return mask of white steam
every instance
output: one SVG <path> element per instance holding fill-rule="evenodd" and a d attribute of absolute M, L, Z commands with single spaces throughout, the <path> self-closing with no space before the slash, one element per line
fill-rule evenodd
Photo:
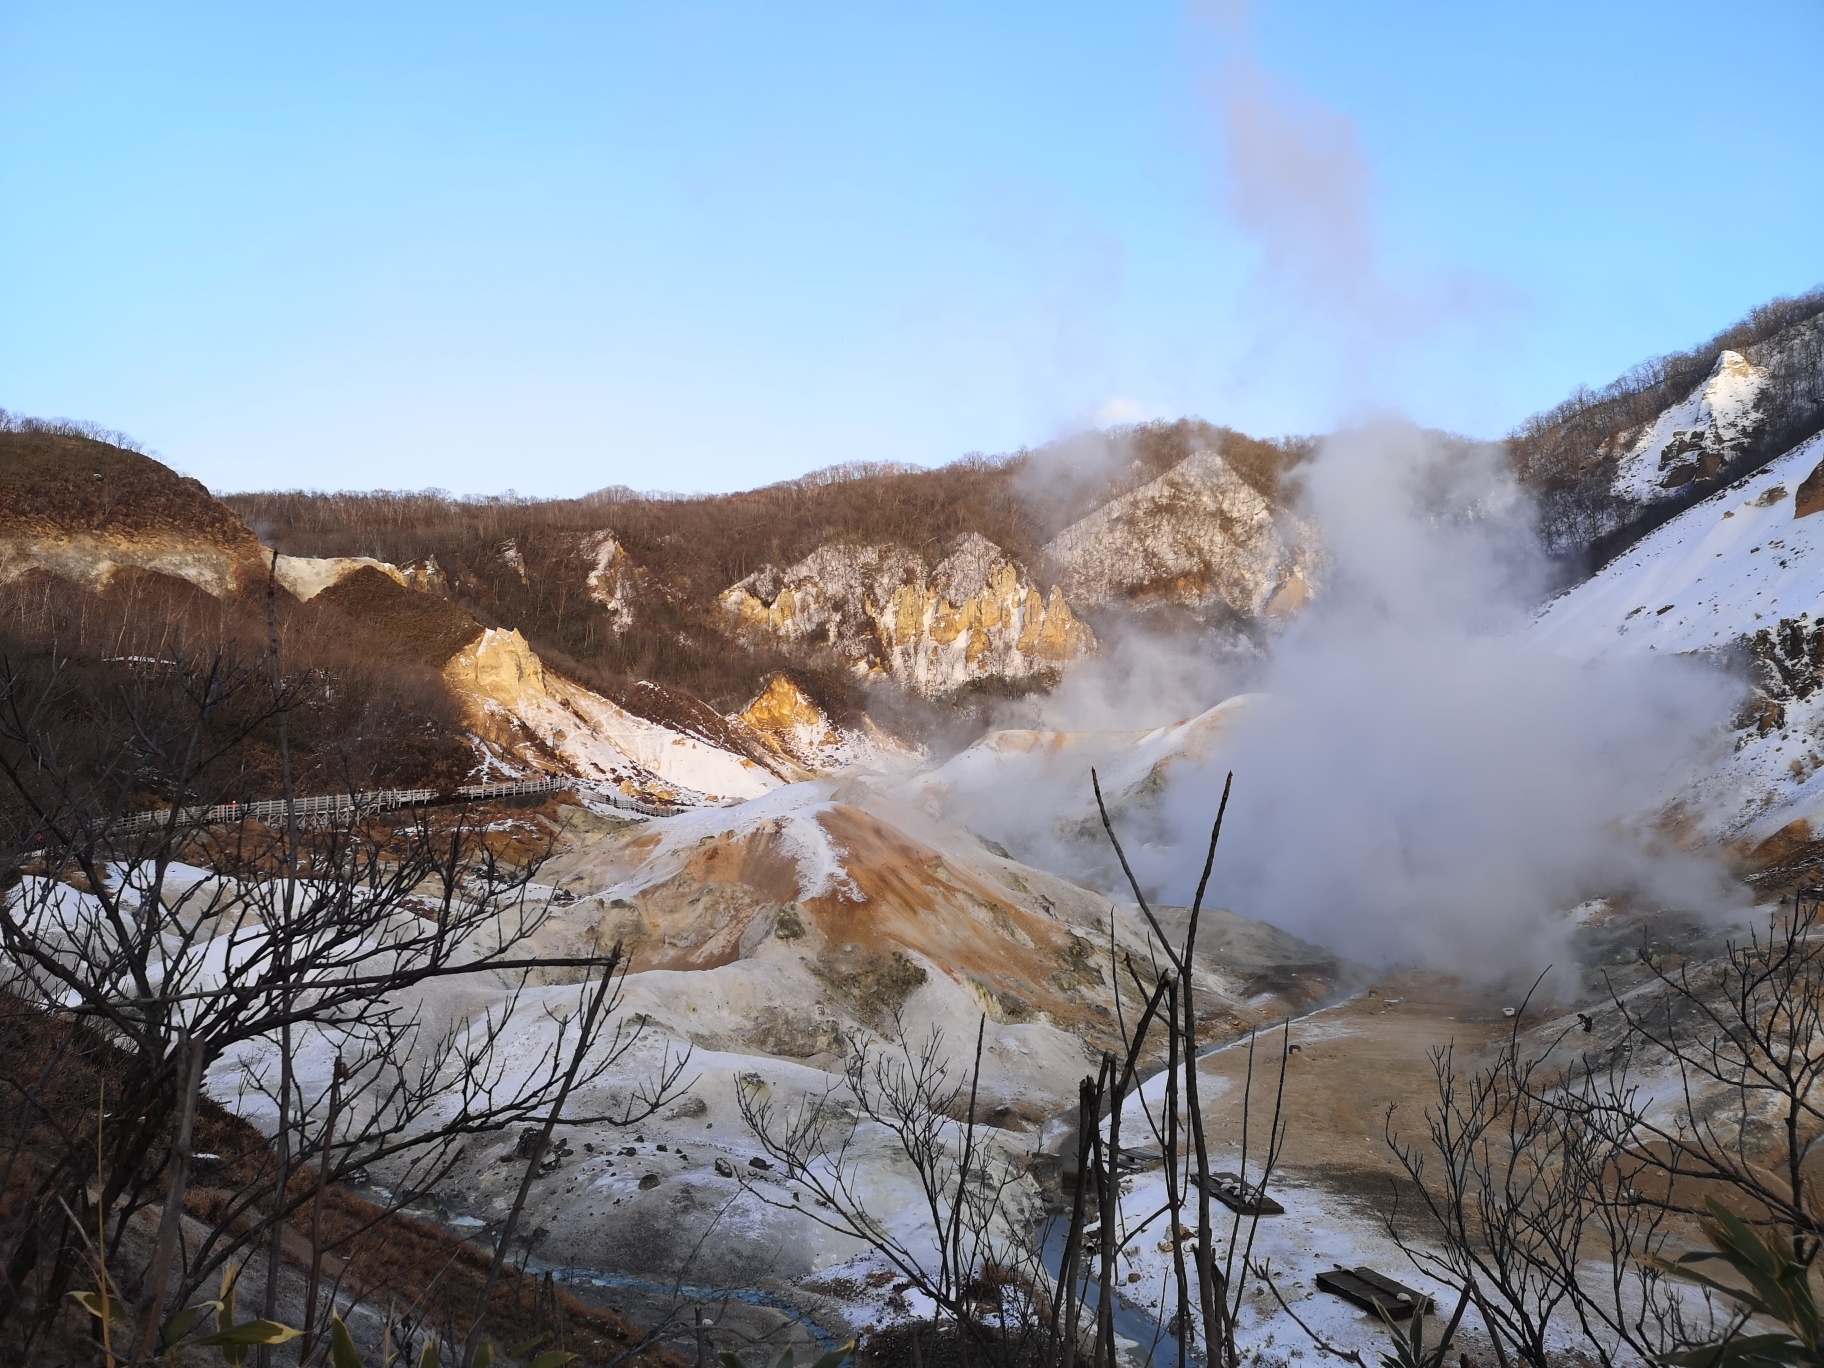
<path fill-rule="evenodd" d="M 1588 897 L 1633 893 L 1663 905 L 1712 905 L 1725 894 L 1714 866 L 1678 852 L 1654 823 L 1708 751 L 1718 746 L 1742 686 L 1712 668 L 1676 658 L 1582 664 L 1537 647 L 1527 626 L 1544 570 L 1529 513 L 1497 449 L 1448 445 L 1400 423 L 1383 423 L 1329 440 L 1308 476 L 1309 507 L 1324 529 L 1330 564 L 1325 591 L 1276 645 L 1259 686 L 1266 695 L 1211 764 L 1175 778 L 1161 809 L 1171 840 L 1146 861 L 1154 883 L 1176 891 L 1194 887 L 1199 844 L 1229 767 L 1236 785 L 1214 888 L 1226 903 L 1369 962 L 1412 961 L 1472 972 L 1544 956 L 1566 910 Z"/>
<path fill-rule="evenodd" d="M 1235 789 L 1210 898 L 1372 964 L 1415 963 L 1492 978 L 1535 971 L 1560 953 L 1567 912 L 1588 898 L 1630 894 L 1658 905 L 1719 909 L 1737 897 L 1712 861 L 1681 851 L 1669 834 L 1668 805 L 1689 803 L 1709 752 L 1721 747 L 1743 684 L 1701 663 L 1671 658 L 1576 662 L 1539 647 L 1529 624 L 1548 582 L 1529 503 L 1502 452 L 1383 419 L 1333 436 L 1299 473 L 1301 511 L 1319 530 L 1323 554 L 1313 602 L 1260 649 L 1232 638 L 1109 634 L 1103 659 L 1079 667 L 1043 708 L 1043 724 L 1074 735 L 1006 737 L 958 756 L 926 780 L 953 815 L 1034 863 L 1064 869 L 1118 891 L 1120 877 L 1092 813 L 1088 767 L 1099 765 L 1135 866 L 1150 895 L 1181 904 L 1193 893 L 1226 771 L 1235 771 Z M 1260 250 L 1253 301 L 1265 351 L 1291 338 L 1312 349 L 1307 384 L 1330 389 L 1339 412 L 1360 414 L 1398 389 L 1399 374 L 1442 348 L 1461 388 L 1477 383 L 1465 350 L 1447 343 L 1496 315 L 1487 288 L 1459 272 L 1408 277 L 1388 271 L 1374 226 L 1373 178 L 1352 122 L 1270 75 L 1259 62 L 1244 3 L 1215 4 L 1207 17 L 1218 45 L 1207 88 L 1219 131 L 1225 217 Z M 1111 474 L 1121 445 L 1085 437 L 1066 454 L 1083 465 L 1075 486 L 1053 469 L 1046 483 L 1074 494 Z M 1250 696 L 1194 727 L 1136 736 L 1245 692 Z"/>
<path fill-rule="evenodd" d="M 1324 582 L 1314 602 L 1245 674 L 1203 642 L 1148 643 L 1053 700 L 1049 723 L 1103 733 L 997 764 L 952 762 L 944 774 L 953 812 L 1038 863 L 1063 866 L 1119 886 L 1088 805 L 1088 765 L 1099 764 L 1133 862 L 1150 896 L 1182 904 L 1194 890 L 1225 773 L 1236 779 L 1210 899 L 1372 964 L 1410 963 L 1495 977 L 1554 959 L 1567 911 L 1589 897 L 1633 895 L 1660 905 L 1714 907 L 1730 899 L 1715 865 L 1677 849 L 1661 819 L 1722 734 L 1743 686 L 1709 666 L 1675 658 L 1579 663 L 1537 646 L 1529 625 L 1547 567 L 1534 536 L 1530 503 L 1515 486 L 1499 448 L 1448 440 L 1390 420 L 1328 439 L 1305 477 L 1304 502 L 1325 536 Z M 1126 729 L 1155 725 L 1162 694 L 1182 705 L 1201 662 L 1205 707 L 1246 686 L 1251 697 L 1219 726 L 1176 738 L 1178 758 L 1156 767 Z"/>

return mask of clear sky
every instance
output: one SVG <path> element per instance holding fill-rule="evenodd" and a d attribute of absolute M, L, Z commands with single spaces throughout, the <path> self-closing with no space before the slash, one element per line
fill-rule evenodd
<path fill-rule="evenodd" d="M 931 463 L 1038 443 L 1093 423 L 1193 413 L 1261 435 L 1316 431 L 1377 408 L 1485 436 L 1651 355 L 1696 343 L 1764 299 L 1824 283 L 1824 5 L 1808 0 L 1718 4 L 1261 0 L 1250 10 L 1157 4 L 438 4 L 156 5 L 0 2 L 0 407 L 124 428 L 211 487 L 422 487 L 564 495 L 611 484 L 682 490 L 738 489 L 856 458 Z"/>

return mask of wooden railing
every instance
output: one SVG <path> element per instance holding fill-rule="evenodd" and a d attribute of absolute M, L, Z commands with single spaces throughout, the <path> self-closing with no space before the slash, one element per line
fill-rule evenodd
<path fill-rule="evenodd" d="M 475 802 L 580 788 L 580 781 L 570 776 L 548 776 L 543 778 L 461 786 L 452 793 L 427 788 L 375 790 L 301 797 L 291 800 L 296 819 L 306 822 L 340 819 L 359 814 L 462 802 Z M 268 823 L 287 820 L 287 802 L 281 799 L 241 803 L 230 803 L 179 809 L 174 821 L 181 826 L 226 824 L 254 818 Z M 651 817 L 672 816 L 683 809 L 649 803 L 606 788 L 591 790 L 591 797 L 612 807 Z M 174 819 L 168 808 L 136 814 L 112 824 L 115 833 L 126 834 L 158 829 Z"/>

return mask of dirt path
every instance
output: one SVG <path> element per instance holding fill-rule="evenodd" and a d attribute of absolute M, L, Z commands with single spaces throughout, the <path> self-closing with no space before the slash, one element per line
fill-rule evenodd
<path fill-rule="evenodd" d="M 1414 970 L 1381 977 L 1360 995 L 1292 1022 L 1283 1102 L 1287 1136 L 1280 1167 L 1289 1175 L 1380 1209 L 1388 1201 L 1390 1179 L 1403 1173 L 1384 1139 L 1388 1109 L 1394 1107 L 1397 1128 L 1417 1138 L 1424 1130 L 1423 1112 L 1437 1097 L 1430 1051 L 1454 1042 L 1459 1060 L 1472 1063 L 1507 1036 L 1512 1024 L 1488 989 Z M 1249 1063 L 1246 1042 L 1207 1055 L 1199 1066 L 1211 1143 L 1233 1147 L 1241 1142 L 1242 1101 Z M 1251 1143 L 1257 1150 L 1274 1102 L 1281 1038 L 1275 1031 L 1255 1044 Z"/>

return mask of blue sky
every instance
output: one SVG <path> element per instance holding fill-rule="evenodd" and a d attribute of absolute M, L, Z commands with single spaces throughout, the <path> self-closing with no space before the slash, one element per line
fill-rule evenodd
<path fill-rule="evenodd" d="M 1696 343 L 1766 298 L 1824 283 L 1824 7 L 1811 0 L 1736 5 L 1259 2 L 1249 11 L 1164 4 L 1080 5 L 52 5 L 0 2 L 0 407 L 124 428 L 212 487 L 422 487 L 564 495 L 611 484 L 692 491 L 746 487 L 849 459 L 943 463 L 969 451 L 1006 451 L 1108 420 L 1193 413 L 1262 435 L 1317 431 L 1379 409 L 1486 436 L 1647 356 Z"/>

